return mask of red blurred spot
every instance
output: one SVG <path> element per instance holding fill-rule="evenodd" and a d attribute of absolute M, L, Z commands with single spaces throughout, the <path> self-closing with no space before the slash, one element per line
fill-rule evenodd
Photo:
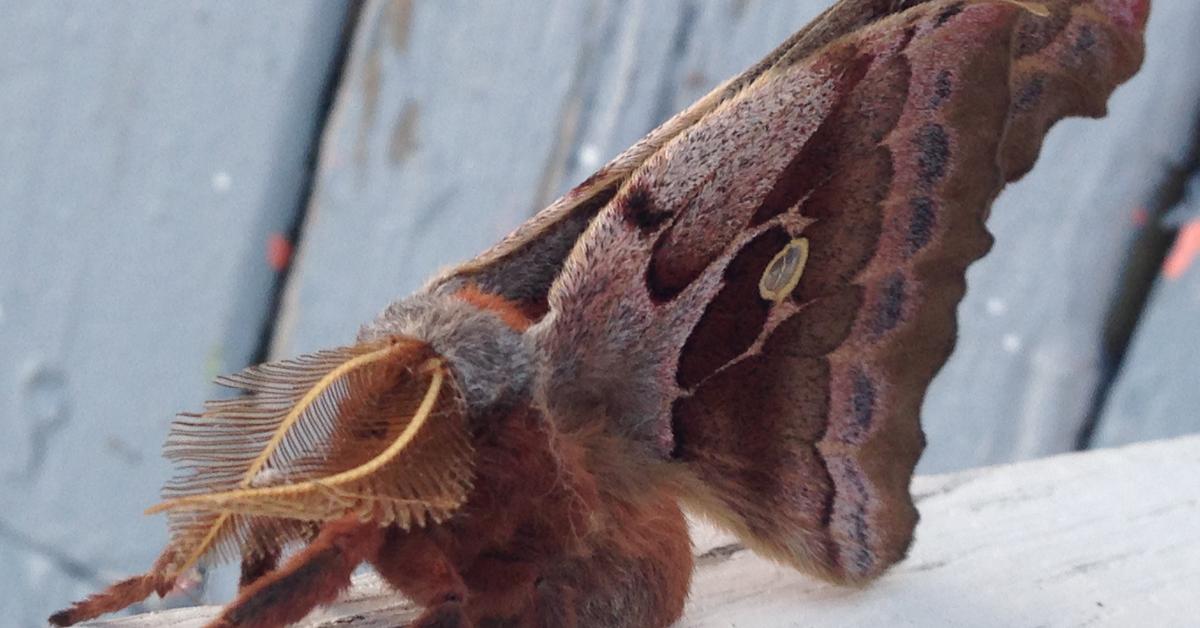
<path fill-rule="evenodd" d="M 1200 253 L 1200 220 L 1196 220 L 1184 226 L 1178 234 L 1173 247 L 1163 266 L 1163 274 L 1170 279 L 1178 279 L 1184 274 Z"/>
<path fill-rule="evenodd" d="M 1131 215 L 1131 219 L 1134 225 L 1139 227 L 1143 227 L 1149 223 L 1149 212 L 1143 207 L 1139 207 L 1134 209 Z"/>
<path fill-rule="evenodd" d="M 277 272 L 281 272 L 286 269 L 290 261 L 293 250 L 292 243 L 282 234 L 277 232 L 271 234 L 268 239 L 266 256 L 268 264 Z"/>

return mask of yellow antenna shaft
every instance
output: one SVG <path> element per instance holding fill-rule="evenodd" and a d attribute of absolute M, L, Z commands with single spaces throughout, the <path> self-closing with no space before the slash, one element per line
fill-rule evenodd
<path fill-rule="evenodd" d="M 320 381 L 306 392 L 282 421 L 270 440 L 264 447 L 262 453 L 252 461 L 241 483 L 242 488 L 249 487 L 258 473 L 266 463 L 291 428 L 314 401 L 342 376 L 364 364 L 376 361 L 395 351 L 399 344 L 390 344 L 385 347 L 356 357 L 344 362 L 324 376 Z"/>

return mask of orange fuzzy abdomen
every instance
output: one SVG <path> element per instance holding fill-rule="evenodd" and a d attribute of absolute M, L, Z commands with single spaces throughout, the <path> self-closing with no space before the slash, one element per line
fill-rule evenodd
<path fill-rule="evenodd" d="M 404 535 L 411 540 L 385 549 L 379 560 L 427 560 L 424 555 L 416 559 L 404 548 L 427 544 L 426 553 L 442 554 L 461 577 L 467 592 L 467 611 L 473 620 L 527 618 L 558 626 L 636 627 L 665 626 L 679 617 L 690 579 L 692 556 L 685 520 L 672 497 L 653 488 L 633 499 L 611 493 L 586 466 L 587 448 L 557 433 L 535 410 L 519 409 L 498 420 L 495 431 L 477 442 L 476 482 L 468 502 L 456 516 L 441 525 Z M 627 608 L 620 624 L 607 623 L 605 608 Z M 413 582 L 415 589 L 403 591 L 424 604 L 423 583 Z"/>

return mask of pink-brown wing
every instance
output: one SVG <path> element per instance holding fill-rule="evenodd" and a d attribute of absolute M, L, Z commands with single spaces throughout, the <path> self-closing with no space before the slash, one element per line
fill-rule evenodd
<path fill-rule="evenodd" d="M 665 145 L 634 172 L 577 242 L 549 296 L 550 313 L 531 330 L 545 361 L 538 392 L 551 415 L 567 429 L 593 422 L 598 414 L 644 458 L 670 459 L 681 495 L 762 552 L 835 581 L 861 581 L 876 576 L 906 553 L 917 517 L 907 486 L 923 445 L 918 412 L 928 383 L 950 354 L 955 340 L 955 309 L 965 290 L 964 272 L 992 243 L 983 220 L 1004 183 L 1029 170 L 1048 126 L 1065 115 L 1103 115 L 1107 96 L 1140 65 L 1148 0 L 1057 0 L 1027 6 L 1005 0 L 935 1 L 919 5 L 842 36 L 801 59 L 776 64 Z M 771 265 L 803 238 L 808 246 L 807 264 Z M 784 298 L 760 288 L 760 280 L 778 286 L 798 271 L 800 280 Z"/>
<path fill-rule="evenodd" d="M 666 144 L 725 102 L 739 94 L 754 81 L 774 67 L 795 63 L 827 43 L 907 7 L 923 3 L 928 0 L 844 0 L 831 7 L 748 70 L 722 84 L 688 108 L 668 120 L 573 189 L 529 220 L 501 242 L 476 258 L 433 279 L 426 289 L 451 293 L 472 282 L 486 292 L 499 295 L 517 304 L 536 319 L 545 313 L 548 292 L 579 237 L 602 208 L 606 206 L 632 173 Z"/>

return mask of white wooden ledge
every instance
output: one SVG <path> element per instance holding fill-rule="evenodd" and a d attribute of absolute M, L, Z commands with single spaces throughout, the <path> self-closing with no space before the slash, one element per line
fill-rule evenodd
<path fill-rule="evenodd" d="M 1088 452 L 916 480 L 914 487 L 922 517 L 915 545 L 908 559 L 878 582 L 864 589 L 846 589 L 823 584 L 754 556 L 729 537 L 701 525 L 696 528 L 698 567 L 683 627 L 902 626 L 1185 626 L 1200 621 L 1200 435 L 1115 449 Z M 389 627 L 412 616 L 411 608 L 370 575 L 359 578 L 347 600 L 310 616 L 304 627 Z M 199 627 L 216 612 L 215 606 L 154 613 L 92 624 L 113 627 Z"/>

